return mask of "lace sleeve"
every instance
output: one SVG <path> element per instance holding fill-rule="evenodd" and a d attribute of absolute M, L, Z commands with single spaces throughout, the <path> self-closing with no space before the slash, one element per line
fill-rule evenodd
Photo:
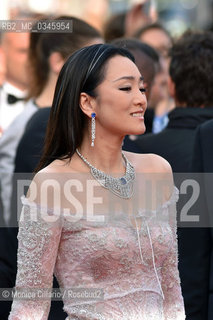
<path fill-rule="evenodd" d="M 10 320 L 47 320 L 50 307 L 50 298 L 42 293 L 39 297 L 39 292 L 52 288 L 53 274 L 61 233 L 61 223 L 59 223 L 59 218 L 57 217 L 58 220 L 54 222 L 47 221 L 50 217 L 46 212 L 45 218 L 43 210 L 36 205 L 31 203 L 25 199 L 25 202 L 22 210 L 21 219 L 19 223 L 19 228 L 18 239 L 19 243 L 18 250 L 18 268 L 16 282 L 16 290 L 9 319 Z M 55 214 L 51 214 L 51 220 L 55 220 Z"/>
<path fill-rule="evenodd" d="M 179 273 L 178 268 L 177 240 L 177 236 L 176 207 L 176 203 L 178 199 L 178 191 L 176 187 L 170 202 L 168 204 L 168 209 L 170 224 L 173 234 L 173 240 L 172 245 L 170 249 L 170 252 L 164 262 L 162 269 L 162 287 L 164 294 L 165 299 L 164 300 L 164 312 L 165 320 L 181 320 L 185 319 L 184 303 L 181 290 Z"/>

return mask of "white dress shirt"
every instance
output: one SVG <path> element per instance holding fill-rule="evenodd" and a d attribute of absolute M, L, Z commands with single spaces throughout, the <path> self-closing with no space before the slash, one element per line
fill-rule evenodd
<path fill-rule="evenodd" d="M 26 103 L 25 101 L 18 101 L 12 104 L 8 104 L 8 94 L 11 94 L 18 98 L 22 98 L 21 99 L 26 97 L 26 91 L 22 91 L 7 82 L 6 81 L 0 89 L 0 129 L 4 132 L 18 115 L 23 111 Z"/>
<path fill-rule="evenodd" d="M 25 129 L 27 123 L 32 116 L 38 109 L 33 100 L 32 99 L 27 102 L 25 107 L 23 111 L 14 120 L 10 125 L 6 131 L 5 131 L 0 139 L 0 194 L 1 200 L 3 207 L 3 213 L 5 222 L 8 223 L 10 216 L 10 205 L 12 190 L 12 179 L 14 168 L 14 162 L 18 145 L 21 139 Z"/>

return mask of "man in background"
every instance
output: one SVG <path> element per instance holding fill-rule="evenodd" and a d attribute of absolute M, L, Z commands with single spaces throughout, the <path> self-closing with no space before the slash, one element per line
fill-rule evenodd
<path fill-rule="evenodd" d="M 0 126 L 2 133 L 5 131 L 18 114 L 22 112 L 25 104 L 24 99 L 26 96 L 28 84 L 27 67 L 27 60 L 29 44 L 29 33 L 14 33 L 6 32 L 2 34 L 1 45 L 1 50 L 4 55 L 5 59 L 5 79 L 0 90 Z"/>

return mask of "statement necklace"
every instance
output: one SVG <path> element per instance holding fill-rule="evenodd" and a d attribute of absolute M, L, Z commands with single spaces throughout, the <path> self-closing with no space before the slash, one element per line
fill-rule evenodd
<path fill-rule="evenodd" d="M 127 199 L 132 197 L 133 193 L 133 183 L 135 179 L 135 172 L 134 168 L 123 153 L 122 152 L 122 156 L 125 162 L 126 171 L 124 176 L 117 178 L 111 176 L 96 168 L 91 164 L 89 162 L 79 151 L 77 148 L 76 151 L 79 156 L 89 167 L 92 175 L 100 184 L 100 185 L 109 190 L 116 195 L 122 198 L 123 198 Z"/>

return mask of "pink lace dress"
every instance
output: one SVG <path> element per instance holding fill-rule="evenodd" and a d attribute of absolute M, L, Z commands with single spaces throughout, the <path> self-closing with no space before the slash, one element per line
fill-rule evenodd
<path fill-rule="evenodd" d="M 24 197 L 23 201 L 23 211 L 24 221 L 20 223 L 19 235 L 18 266 L 16 285 L 17 290 L 22 288 L 39 289 L 51 287 L 54 272 L 62 289 L 64 305 L 64 310 L 68 315 L 67 320 L 181 320 L 185 319 L 184 307 L 177 264 L 176 220 L 175 216 L 177 195 L 177 191 L 175 188 L 172 197 L 156 211 L 147 212 L 139 210 L 133 220 L 120 212 L 111 219 L 106 219 L 102 222 L 92 221 L 83 218 L 73 223 L 60 218 L 60 223 L 50 223 L 40 218 L 36 221 L 32 221 L 32 215 L 37 217 L 45 209 L 33 204 Z M 9 320 L 44 320 L 48 319 L 50 304 L 50 299 L 46 297 L 41 299 L 14 299 Z"/>

